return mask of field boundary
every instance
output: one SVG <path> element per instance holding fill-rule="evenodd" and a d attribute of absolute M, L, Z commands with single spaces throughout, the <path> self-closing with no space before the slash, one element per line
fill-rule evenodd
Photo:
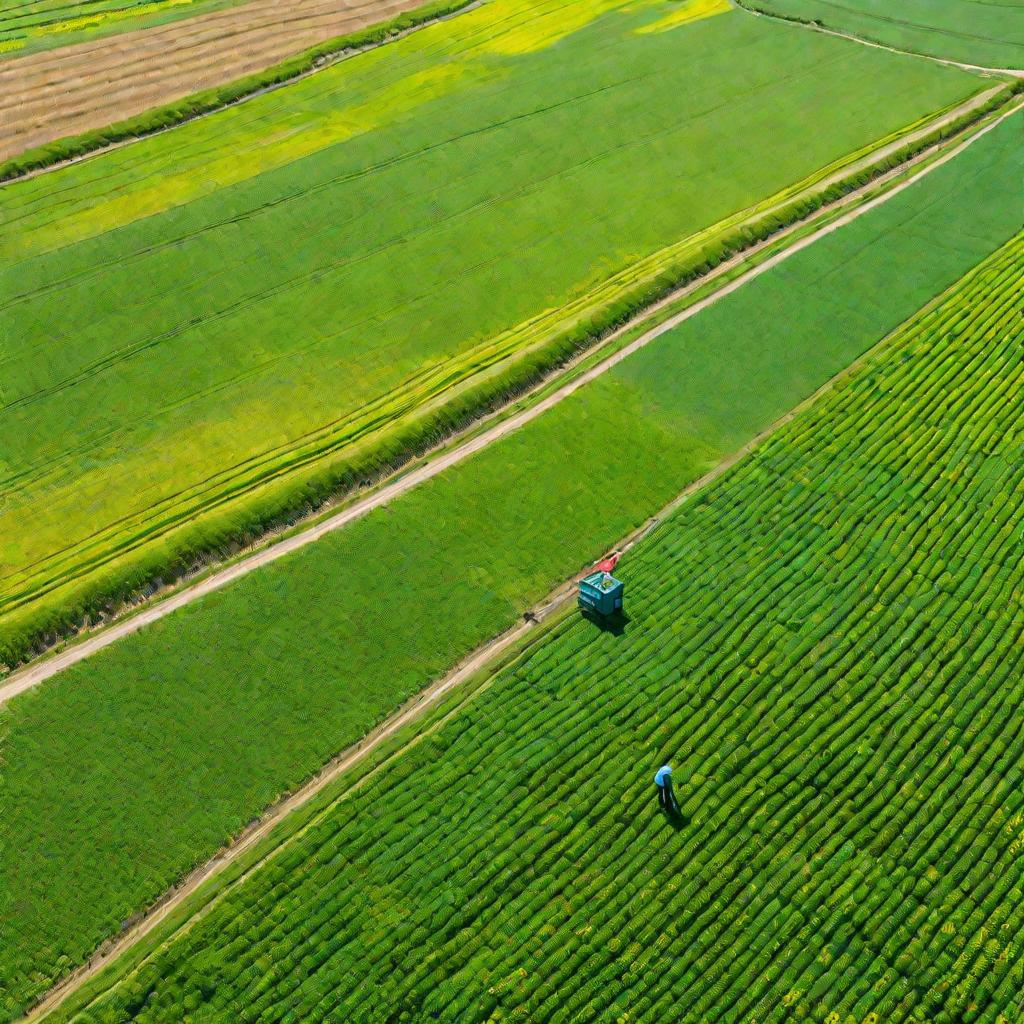
<path fill-rule="evenodd" d="M 831 28 L 820 22 L 782 14 L 764 9 L 747 0 L 734 0 L 735 5 L 741 10 L 756 17 L 762 17 L 855 42 L 870 47 L 902 55 L 917 57 L 962 70 L 992 76 L 1006 76 L 1024 79 L 1024 69 L 994 68 L 962 62 L 916 51 L 903 49 L 868 37 Z"/>
<path fill-rule="evenodd" d="M 599 343 L 583 350 L 517 397 L 520 403 L 537 398 L 524 409 L 508 404 L 477 419 L 466 428 L 381 480 L 377 487 L 352 496 L 336 510 L 325 510 L 283 532 L 264 534 L 257 545 L 226 564 L 211 567 L 204 575 L 169 589 L 163 596 L 130 606 L 125 613 L 85 633 L 74 642 L 11 673 L 0 687 L 0 706 L 97 651 L 250 572 L 312 542 L 375 509 L 528 422 L 642 346 L 780 260 L 782 253 L 743 273 L 727 285 L 652 328 L 624 347 L 601 359 L 599 354 L 661 311 L 737 269 L 766 248 L 811 225 L 819 218 L 856 202 L 867 189 L 904 173 L 933 154 L 927 146 L 919 154 L 829 202 L 821 202 L 799 219 L 748 245 L 704 274 L 673 289 L 600 337 Z M 1020 101 L 994 117 L 988 125 L 952 147 L 913 177 L 858 208 L 869 209 L 959 153 L 967 146 L 1020 109 Z M 570 376 L 581 361 L 598 359 L 597 363 L 576 377 Z M 801 248 L 827 229 L 819 228 L 797 243 Z"/>
<path fill-rule="evenodd" d="M 401 730 L 414 724 L 465 683 L 486 676 L 483 682 L 443 716 L 442 721 L 486 689 L 500 660 L 513 655 L 539 628 L 555 627 L 570 607 L 576 584 L 587 569 L 562 583 L 523 615 L 522 620 L 473 652 L 450 671 L 415 696 L 364 737 L 329 761 L 315 776 L 278 802 L 211 859 L 197 868 L 136 919 L 129 928 L 99 948 L 87 962 L 56 985 L 21 1019 L 27 1023 L 47 1016 L 136 945 L 151 936 L 157 948 L 198 922 L 220 899 L 307 830 L 392 758 L 421 740 L 425 733 L 416 733 L 302 822 L 290 817 L 361 764 Z M 948 161 L 1024 106 L 1024 101 L 920 171 L 880 195 L 833 220 L 734 279 L 727 285 L 648 331 L 536 405 L 454 450 L 463 459 L 537 416 L 652 341 L 810 245 L 890 199 Z M 690 484 L 618 545 L 626 553 L 697 493 L 730 471 L 734 466 L 875 357 L 909 321 L 903 322 L 758 434 Z M 255 858 L 194 909 L 185 905 L 201 895 L 199 890 L 247 855 Z M 921 318 L 942 302 L 960 284 L 956 281 L 913 313 L 911 319 Z M 145 949 L 127 974 L 134 972 L 154 951 Z M 170 931 L 157 937 L 152 934 L 162 924 Z M 275 840 L 270 834 L 280 826 L 283 833 Z M 435 475 L 453 462 L 431 472 Z"/>
<path fill-rule="evenodd" d="M 189 533 L 179 512 L 159 534 L 150 535 L 143 522 L 103 549 L 81 550 L 82 573 L 67 568 L 41 592 L 12 595 L 0 635 L 0 658 L 13 670 L 76 635 L 120 621 L 160 593 L 173 592 L 237 554 L 298 528 L 439 450 L 559 375 L 583 355 L 596 350 L 623 329 L 696 281 L 709 280 L 718 269 L 798 224 L 945 143 L 1009 104 L 1023 83 L 997 85 L 903 129 L 877 144 L 837 161 L 794 186 L 669 247 L 670 253 L 649 257 L 650 273 L 621 282 L 607 295 L 608 282 L 583 306 L 502 356 L 499 362 L 445 387 L 445 393 L 408 409 L 381 431 L 340 443 L 355 427 L 342 425 L 341 441 L 331 437 L 292 451 L 280 471 L 273 461 L 250 471 L 257 475 L 245 486 L 233 481 L 227 496 L 212 492 L 188 519 L 202 513 L 202 529 Z"/>

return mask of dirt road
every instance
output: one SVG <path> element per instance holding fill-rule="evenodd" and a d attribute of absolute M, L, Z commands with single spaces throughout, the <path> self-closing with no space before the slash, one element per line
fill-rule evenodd
<path fill-rule="evenodd" d="M 195 92 L 225 83 L 262 69 L 315 44 L 388 19 L 424 4 L 425 0 L 253 0 L 240 6 L 26 56 L 0 61 L 0 160 L 59 138 L 102 127 Z"/>

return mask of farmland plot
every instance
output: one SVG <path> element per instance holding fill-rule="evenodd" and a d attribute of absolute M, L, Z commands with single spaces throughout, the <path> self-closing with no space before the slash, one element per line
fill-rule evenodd
<path fill-rule="evenodd" d="M 803 251 L 634 355 L 526 428 L 357 523 L 116 645 L 12 703 L 2 715 L 4 771 L 0 785 L 0 918 L 10 924 L 10 938 L 0 945 L 0 1005 L 10 1012 L 42 989 L 263 809 L 399 704 L 519 616 L 523 609 L 643 520 L 724 454 L 734 451 L 1012 236 L 1024 216 L 1024 198 L 1001 186 L 1024 175 L 1019 114 L 899 196 Z"/>
<path fill-rule="evenodd" d="M 19 638 L 207 550 L 258 530 L 280 514 L 363 478 L 570 348 L 595 318 L 681 259 L 699 260 L 710 228 L 824 173 L 825 167 L 988 85 L 974 76 L 710 5 L 704 17 L 674 25 L 672 3 L 605 0 L 499 0 L 218 115 L 3 191 L 0 287 L 5 338 L 3 500 L 0 504 L 0 639 Z"/>
<path fill-rule="evenodd" d="M 898 3 L 886 0 L 755 0 L 751 7 L 790 17 L 819 22 L 826 26 L 901 49 L 993 68 L 1024 69 L 1024 2 L 1020 0 L 902 0 Z"/>
<path fill-rule="evenodd" d="M 1021 711 L 1024 459 L 1020 423 L 1024 235 L 974 270 L 940 305 L 908 324 L 870 364 L 660 527 L 636 553 L 626 573 L 629 621 L 617 632 L 574 619 L 502 675 L 470 705 L 322 816 L 105 997 L 73 1018 L 79 1022 L 488 1020 L 703 1022 L 1018 1021 L 1024 1011 L 1024 722 Z M 665 758 L 674 760 L 683 813 L 674 825 L 656 810 L 652 773 Z"/>
<path fill-rule="evenodd" d="M 50 164 L 182 121 L 309 70 L 325 55 L 367 46 L 465 5 L 457 2 L 426 5 L 420 0 L 355 0 L 341 5 L 333 0 L 248 0 L 238 5 L 162 2 L 157 6 L 143 4 L 26 28 L 17 27 L 24 13 L 0 23 L 0 65 L 0 162 L 18 156 L 24 169 Z M 12 174 L 11 165 L 0 163 L 0 180 Z M 90 39 L 75 45 L 60 45 L 80 36 Z M 135 11 L 149 11 L 149 17 L 133 17 Z M 183 16 L 208 11 L 183 22 Z M 23 154 L 34 151 L 35 162 Z"/>
<path fill-rule="evenodd" d="M 1 0 L 0 5 L 0 55 L 21 51 L 30 48 L 59 46 L 71 41 L 167 20 L 189 16 L 202 10 L 233 5 L 241 0 L 80 0 L 70 3 L 54 0 Z"/>

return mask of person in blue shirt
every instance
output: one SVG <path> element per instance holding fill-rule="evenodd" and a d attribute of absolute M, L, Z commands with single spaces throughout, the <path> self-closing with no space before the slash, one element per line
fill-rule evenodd
<path fill-rule="evenodd" d="M 670 813 L 679 813 L 679 807 L 673 790 L 671 768 L 670 764 L 664 764 L 657 772 L 655 776 L 655 783 L 657 788 L 660 807 Z"/>

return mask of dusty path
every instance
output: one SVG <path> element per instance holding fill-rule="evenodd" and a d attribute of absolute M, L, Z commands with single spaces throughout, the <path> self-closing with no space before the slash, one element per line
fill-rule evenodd
<path fill-rule="evenodd" d="M 711 296 L 704 299 L 651 330 L 525 410 L 499 421 L 466 441 L 441 449 L 439 453 L 332 515 L 268 547 L 261 548 L 145 609 L 119 620 L 61 652 L 13 673 L 0 688 L 0 705 L 119 640 L 255 570 L 297 550 L 346 525 L 434 477 L 531 421 L 648 343 L 830 231 L 899 193 L 902 189 L 949 160 L 1024 105 L 1021 100 L 989 126 L 963 142 L 915 176 L 751 270 Z M 801 222 L 718 266 L 715 270 L 645 309 L 634 319 L 607 336 L 601 345 L 608 346 L 646 317 L 734 269 L 743 260 L 801 226 Z M 863 166 L 868 165 L 909 140 L 936 128 L 933 123 L 845 168 L 814 186 L 815 191 Z M 987 90 L 951 111 L 943 121 L 952 120 L 963 112 L 986 102 L 993 92 Z M 929 156 L 927 151 L 890 173 L 898 174 Z M 860 193 L 855 191 L 828 209 L 853 203 Z M 591 349 L 579 358 L 591 356 L 597 350 Z M 491 418 L 501 417 L 501 410 Z"/>
<path fill-rule="evenodd" d="M 941 64 L 970 72 L 1024 78 L 1024 69 L 1011 69 L 993 68 L 961 62 L 916 51 L 905 50 L 836 29 L 829 28 L 823 25 L 798 21 L 794 19 L 770 14 L 750 8 L 741 0 L 735 0 L 736 6 L 745 12 L 756 17 L 762 17 L 792 25 L 809 30 L 855 42 L 862 45 L 902 55 L 919 57 Z"/>
<path fill-rule="evenodd" d="M 336 756 L 315 777 L 275 805 L 209 861 L 195 870 L 128 928 L 95 953 L 88 962 L 52 989 L 24 1019 L 26 1024 L 44 1017 L 131 947 L 147 936 L 207 880 L 217 875 L 263 839 L 289 815 L 307 803 L 408 724 L 422 716 L 446 696 L 496 662 L 553 613 L 574 599 L 577 576 L 559 586 L 514 626 L 473 653 L 458 666 L 408 702 L 363 739 Z M 908 179 L 817 230 L 733 280 L 718 291 L 666 320 L 527 410 L 423 466 L 355 506 L 292 539 L 288 551 L 304 545 L 428 479 L 529 422 L 647 344 L 819 240 L 887 201 L 953 158 L 1007 118 L 1024 109 L 1024 99 L 999 118 Z M 862 366 L 887 343 L 887 336 L 705 475 L 692 482 L 652 518 L 617 545 L 624 553 L 644 538 L 663 519 L 723 474 Z M 254 871 L 283 851 L 310 827 L 310 822 L 269 849 L 231 884 L 176 929 L 176 933 L 189 928 Z M 253 557 L 260 565 L 281 555 L 277 547 Z M 365 782 L 361 778 L 332 801 L 331 807 Z M 465 698 L 468 703 L 486 688 L 486 683 Z M 231 570 L 203 582 L 211 585 Z M 685 290 L 663 301 L 676 301 Z M 150 610 L 167 614 L 162 605 Z M 418 735 L 401 749 L 420 741 Z M 939 295 L 929 305 L 940 302 Z"/>
<path fill-rule="evenodd" d="M 251 0 L 243 5 L 150 28 L 131 31 L 92 41 L 0 62 L 0 160 L 59 138 L 113 123 L 190 94 L 266 68 L 314 44 L 349 33 L 423 5 L 427 0 Z"/>

